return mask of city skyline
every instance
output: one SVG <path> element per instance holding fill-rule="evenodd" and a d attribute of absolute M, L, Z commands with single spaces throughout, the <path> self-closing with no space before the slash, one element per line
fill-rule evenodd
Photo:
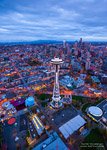
<path fill-rule="evenodd" d="M 94 146 L 103 148 L 103 149 L 107 147 L 107 133 L 106 135 L 107 127 L 107 58 L 107 42 L 85 42 L 81 37 L 78 41 L 72 42 L 64 42 L 58 44 L 54 42 L 35 44 L 37 42 L 23 42 L 23 44 L 16 43 L 0 44 L 0 149 L 11 150 L 21 149 L 24 150 L 30 149 L 35 150 L 39 150 L 43 149 L 48 150 L 53 149 L 66 150 L 70 149 L 75 150 L 82 150 L 89 142 L 90 148 Z"/>
<path fill-rule="evenodd" d="M 105 0 L 104 0 L 97 2 L 97 0 L 71 0 L 73 1 L 68 0 L 61 2 L 62 1 L 53 0 L 49 1 L 51 0 L 44 1 L 46 0 L 33 1 L 35 0 L 27 1 L 15 0 L 10 2 L 9 0 L 1 0 L 0 7 L 0 23 L 0 40 L 1 42 L 8 41 L 6 42 L 13 41 L 24 41 L 45 40 L 76 40 L 80 38 L 81 36 L 84 40 L 95 41 L 107 41 L 107 8 L 107 1 Z"/>

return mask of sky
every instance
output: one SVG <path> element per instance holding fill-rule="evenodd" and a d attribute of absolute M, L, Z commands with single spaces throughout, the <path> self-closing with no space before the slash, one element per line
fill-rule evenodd
<path fill-rule="evenodd" d="M 77 40 L 81 38 L 82 36 L 83 40 L 95 41 L 107 41 L 107 0 L 0 0 L 0 41 L 24 41 L 45 40 Z"/>

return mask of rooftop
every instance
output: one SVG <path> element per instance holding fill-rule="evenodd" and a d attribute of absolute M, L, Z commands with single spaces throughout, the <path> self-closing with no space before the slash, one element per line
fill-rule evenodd
<path fill-rule="evenodd" d="M 71 119 L 60 127 L 59 129 L 61 133 L 62 133 L 65 139 L 66 139 L 81 127 L 87 122 L 79 115 L 77 115 L 77 116 Z"/>
<path fill-rule="evenodd" d="M 34 148 L 32 149 L 35 150 L 42 150 L 40 149 L 49 150 L 57 150 L 55 149 L 63 150 L 67 150 L 67 147 L 66 146 L 57 134 L 55 131 L 51 136 L 41 143 Z"/>
<path fill-rule="evenodd" d="M 96 117 L 99 117 L 103 115 L 103 111 L 98 107 L 96 106 L 92 106 L 88 108 L 88 112 L 92 115 Z"/>

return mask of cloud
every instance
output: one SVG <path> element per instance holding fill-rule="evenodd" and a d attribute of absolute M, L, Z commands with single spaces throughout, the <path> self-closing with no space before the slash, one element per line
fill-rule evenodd
<path fill-rule="evenodd" d="M 16 0 L 12 1 L 8 0 L 1 0 L 0 5 L 0 40 L 3 41 L 11 41 L 16 40 L 14 41 L 27 40 L 37 40 L 41 39 L 45 40 L 47 39 L 52 40 L 50 39 L 64 40 L 62 39 L 70 40 L 74 40 L 79 38 L 82 37 L 86 40 L 107 40 L 107 1 L 105 0 L 100 1 L 94 0 L 65 0 L 61 1 L 57 0 L 41 0 L 37 1 L 33 0 L 28 1 L 24 0 Z"/>
<path fill-rule="evenodd" d="M 5 31 L 5 33 L 9 31 L 9 30 L 4 28 L 0 28 L 0 33 L 4 33 Z"/>

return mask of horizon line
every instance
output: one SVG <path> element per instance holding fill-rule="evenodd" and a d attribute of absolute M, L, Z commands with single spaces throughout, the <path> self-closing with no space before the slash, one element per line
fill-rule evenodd
<path fill-rule="evenodd" d="M 41 40 L 27 40 L 13 41 L 0 41 L 0 44 L 5 43 L 3 44 L 8 43 L 19 43 L 28 42 L 26 43 L 31 42 L 64 42 L 62 41 L 69 42 L 76 42 L 80 40 L 81 39 L 75 40 L 45 40 L 39 39 Z M 83 40 L 83 42 L 107 42 L 107 40 Z"/>

